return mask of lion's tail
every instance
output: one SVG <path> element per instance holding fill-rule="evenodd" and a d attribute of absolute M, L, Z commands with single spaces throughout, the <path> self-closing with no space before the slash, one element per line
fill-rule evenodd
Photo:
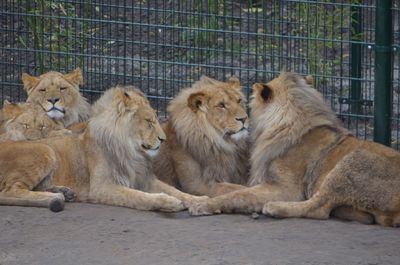
<path fill-rule="evenodd" d="M 49 208 L 51 211 L 56 212 L 62 211 L 64 208 L 64 201 L 61 197 L 47 198 L 34 199 L 28 198 L 20 198 L 5 196 L 0 194 L 0 205 L 9 206 L 15 206 L 34 207 Z"/>

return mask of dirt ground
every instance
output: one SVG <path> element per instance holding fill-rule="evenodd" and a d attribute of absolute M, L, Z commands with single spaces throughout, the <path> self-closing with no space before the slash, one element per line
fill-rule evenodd
<path fill-rule="evenodd" d="M 246 215 L 222 215 L 207 217 L 190 217 L 187 212 L 172 214 L 139 211 L 123 208 L 86 204 L 71 203 L 66 205 L 66 209 L 59 213 L 53 213 L 46 209 L 0 206 L 0 265 L 45 265 L 72 264 L 76 265 L 159 264 L 208 264 L 212 265 L 223 264 L 366 264 L 400 264 L 400 229 L 386 228 L 375 225 L 370 226 L 336 220 L 322 221 L 298 219 L 277 220 L 261 216 L 257 221 Z"/>

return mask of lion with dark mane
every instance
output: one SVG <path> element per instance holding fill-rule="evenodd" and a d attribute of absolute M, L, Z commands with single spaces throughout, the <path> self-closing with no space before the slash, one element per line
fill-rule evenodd
<path fill-rule="evenodd" d="M 251 117 L 253 146 L 251 154 L 251 170 L 249 183 L 251 187 L 216 197 L 196 204 L 189 209 L 193 215 L 199 215 L 226 212 L 259 212 L 276 217 L 300 217 L 320 219 L 327 219 L 332 213 L 337 216 L 366 223 L 374 222 L 387 226 L 400 226 L 400 154 L 392 149 L 376 143 L 355 138 L 343 127 L 331 109 L 324 102 L 321 94 L 310 85 L 303 77 L 289 73 L 283 73 L 278 77 L 266 84 L 254 84 L 251 105 Z"/>
<path fill-rule="evenodd" d="M 169 103 L 168 110 L 170 117 L 164 127 L 167 137 L 166 142 L 161 148 L 159 153 L 154 160 L 154 165 L 156 176 L 165 182 L 191 194 L 213 196 L 244 188 L 243 184 L 247 182 L 248 158 L 247 131 L 249 123 L 245 107 L 245 99 L 239 81 L 236 77 L 231 77 L 226 83 L 204 76 L 189 88 L 183 90 Z"/>
<path fill-rule="evenodd" d="M 48 207 L 53 211 L 59 211 L 63 209 L 65 200 L 73 200 L 127 207 L 145 210 L 178 211 L 183 210 L 191 203 L 203 198 L 183 193 L 157 179 L 152 173 L 150 156 L 156 153 L 165 135 L 149 102 L 139 90 L 119 87 L 108 90 L 100 99 L 94 113 L 87 126 L 86 130 L 81 134 L 50 138 L 38 141 L 0 142 L 0 205 L 12 205 Z"/>

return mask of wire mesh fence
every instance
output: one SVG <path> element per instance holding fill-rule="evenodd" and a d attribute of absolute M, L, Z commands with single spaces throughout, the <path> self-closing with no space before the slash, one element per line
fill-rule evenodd
<path fill-rule="evenodd" d="M 23 72 L 37 75 L 50 70 L 66 72 L 78 66 L 84 70 L 85 84 L 82 88 L 83 94 L 91 100 L 95 99 L 106 89 L 117 84 L 133 84 L 143 90 L 163 118 L 168 101 L 181 89 L 187 86 L 204 74 L 222 80 L 233 73 L 239 77 L 247 94 L 252 83 L 271 79 L 282 70 L 311 74 L 315 77 L 316 85 L 348 128 L 358 137 L 372 140 L 374 111 L 374 72 L 375 14 L 376 0 L 304 1 L 288 0 L 254 1 L 234 0 L 171 0 L 167 1 L 147 0 L 114 0 L 110 1 L 68 0 L 63 1 L 47 0 L 5 0 L 0 3 L 1 26 L 0 95 L 2 100 L 21 101 L 25 96 L 20 78 Z M 393 86 L 392 145 L 398 149 L 400 121 L 399 117 L 400 105 L 399 59 L 400 39 L 400 1 L 393 0 Z"/>

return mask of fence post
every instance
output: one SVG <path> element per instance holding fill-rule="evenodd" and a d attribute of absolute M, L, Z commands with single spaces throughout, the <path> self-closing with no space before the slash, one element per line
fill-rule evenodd
<path fill-rule="evenodd" d="M 392 5 L 392 0 L 376 0 L 375 35 L 375 85 L 374 108 L 374 141 L 390 146 L 391 142 L 391 115 L 392 103 L 391 95 L 392 93 L 391 89 L 392 75 L 392 25 L 392 13 L 391 9 Z"/>
<path fill-rule="evenodd" d="M 362 50 L 360 42 L 361 40 L 361 32 L 362 28 L 361 25 L 362 21 L 361 12 L 361 8 L 358 6 L 351 6 L 351 41 L 356 41 L 359 43 L 351 43 L 351 74 L 350 99 L 350 109 L 352 114 L 360 114 L 361 110 L 361 66 Z"/>

